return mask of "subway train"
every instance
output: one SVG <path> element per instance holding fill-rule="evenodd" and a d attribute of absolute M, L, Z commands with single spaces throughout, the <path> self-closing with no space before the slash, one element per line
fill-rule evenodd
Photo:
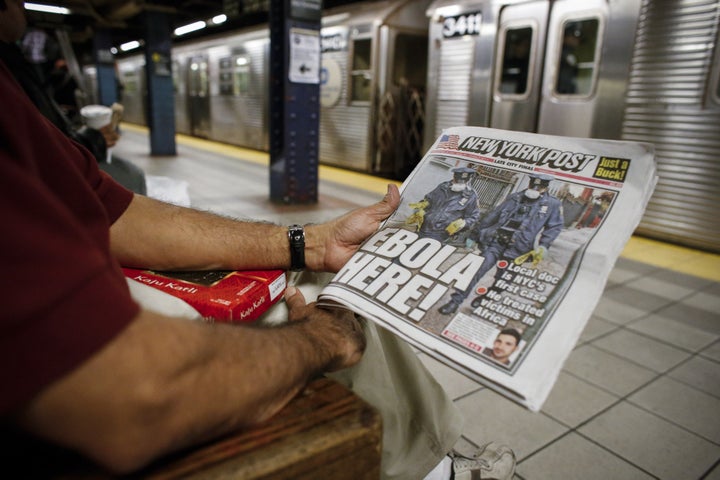
<path fill-rule="evenodd" d="M 714 213 L 720 202 L 720 50 L 720 0 L 446 0 L 424 1 L 395 0 L 357 2 L 323 12 L 321 36 L 322 64 L 321 88 L 320 163 L 402 180 L 445 127 L 473 125 L 540 133 L 649 142 L 655 145 L 660 179 L 637 233 L 714 252 L 720 252 L 720 223 Z M 269 39 L 267 24 L 220 36 L 173 45 L 176 128 L 177 132 L 265 151 L 269 150 L 268 73 Z M 127 122 L 144 124 L 144 56 L 136 55 L 117 59 Z"/>

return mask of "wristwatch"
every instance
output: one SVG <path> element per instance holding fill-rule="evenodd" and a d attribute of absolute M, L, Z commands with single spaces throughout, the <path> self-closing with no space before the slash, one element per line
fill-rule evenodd
<path fill-rule="evenodd" d="M 291 259 L 291 271 L 301 271 L 305 269 L 305 237 L 304 228 L 300 225 L 295 224 L 288 227 L 288 235 Z"/>

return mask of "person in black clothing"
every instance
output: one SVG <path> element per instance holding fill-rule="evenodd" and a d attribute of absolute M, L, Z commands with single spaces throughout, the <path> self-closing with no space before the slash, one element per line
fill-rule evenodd
<path fill-rule="evenodd" d="M 136 193 L 146 194 L 147 190 L 144 173 L 135 165 L 121 159 L 115 159 L 112 163 L 108 163 L 108 149 L 114 146 L 119 138 L 117 131 L 109 126 L 97 130 L 84 126 L 77 127 L 70 119 L 54 99 L 49 89 L 48 83 L 43 80 L 35 66 L 27 59 L 17 42 L 6 42 L 0 41 L 0 58 L 10 69 L 15 78 L 40 112 L 68 137 L 75 141 L 90 151 L 96 159 L 101 169 L 110 175 L 117 181 Z M 22 37 L 23 31 L 14 32 L 18 40 Z M 5 3 L 0 0 L 0 7 Z"/>
<path fill-rule="evenodd" d="M 38 74 L 37 70 L 29 63 L 17 44 L 13 43 L 0 42 L 0 57 L 9 67 L 15 78 L 44 116 L 48 119 L 67 136 L 79 143 L 89 150 L 99 162 L 105 162 L 107 155 L 107 148 L 114 145 L 117 140 L 117 134 L 112 132 L 103 133 L 99 131 L 85 127 L 77 128 L 73 125 L 48 92 L 45 84 Z"/>
<path fill-rule="evenodd" d="M 79 113 L 78 104 L 76 97 L 76 91 L 79 87 L 75 79 L 69 70 L 65 59 L 60 58 L 55 61 L 54 67 L 48 77 L 48 85 L 49 89 L 52 93 L 54 101 L 56 102 L 66 116 L 73 121 L 78 118 Z"/>

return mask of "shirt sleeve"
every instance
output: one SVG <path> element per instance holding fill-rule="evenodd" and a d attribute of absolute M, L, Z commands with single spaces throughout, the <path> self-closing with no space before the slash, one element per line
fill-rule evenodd
<path fill-rule="evenodd" d="M 0 414 L 10 412 L 30 400 L 44 388 L 76 368 L 123 331 L 138 313 L 139 307 L 132 299 L 122 271 L 109 250 L 109 226 L 124 212 L 133 195 L 115 183 L 90 162 L 89 153 L 70 140 L 41 116 L 27 99 L 0 75 L 0 94 L 4 103 L 0 113 L 0 217 L 4 226 L 0 241 L 2 308 L 0 312 L 0 403 Z"/>

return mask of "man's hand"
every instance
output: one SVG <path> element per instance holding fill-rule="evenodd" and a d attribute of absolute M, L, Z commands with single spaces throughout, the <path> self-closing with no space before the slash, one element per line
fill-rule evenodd
<path fill-rule="evenodd" d="M 352 312 L 342 309 L 327 310 L 319 308 L 314 302 L 308 305 L 302 293 L 296 287 L 288 287 L 285 294 L 285 299 L 289 312 L 288 319 L 292 322 L 304 322 L 308 333 L 318 344 L 317 354 L 328 354 L 327 372 L 334 371 L 349 367 L 358 362 L 361 358 L 366 346 L 366 340 L 361 326 Z"/>
<path fill-rule="evenodd" d="M 103 136 L 105 140 L 107 148 L 113 147 L 117 142 L 119 138 L 119 134 L 115 128 L 113 128 L 111 124 L 109 124 L 99 129 L 100 132 Z"/>
<path fill-rule="evenodd" d="M 320 271 L 337 272 L 350 258 L 364 241 L 377 230 L 381 223 L 393 213 L 399 205 L 400 195 L 397 186 L 390 184 L 384 199 L 368 207 L 357 209 L 331 221 L 318 225 L 309 225 L 306 229 L 306 262 L 309 270 Z"/>

